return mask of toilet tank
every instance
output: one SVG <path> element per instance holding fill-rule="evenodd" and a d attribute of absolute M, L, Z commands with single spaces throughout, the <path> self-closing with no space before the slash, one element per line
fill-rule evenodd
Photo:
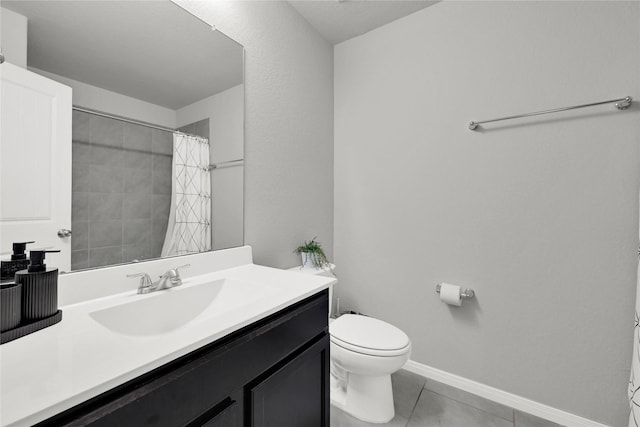
<path fill-rule="evenodd" d="M 329 277 L 335 277 L 333 270 L 336 266 L 332 264 L 328 264 L 331 266 L 318 269 L 316 268 L 310 268 L 294 267 L 287 270 L 294 271 L 302 273 L 309 274 L 324 276 Z M 329 286 L 329 312 L 328 314 L 331 318 L 333 303 L 333 291 L 334 283 Z"/>

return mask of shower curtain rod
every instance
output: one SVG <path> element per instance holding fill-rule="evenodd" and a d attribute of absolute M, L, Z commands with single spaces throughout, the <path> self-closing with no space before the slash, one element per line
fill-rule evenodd
<path fill-rule="evenodd" d="M 173 129 L 131 119 L 124 117 L 111 114 L 105 113 L 99 111 L 76 106 L 72 106 L 72 110 L 97 115 L 103 117 L 117 120 L 122 121 L 133 124 L 147 127 L 159 130 L 193 137 L 202 138 L 201 136 L 187 133 L 183 132 Z M 208 138 L 204 138 L 207 139 L 208 142 Z"/>
<path fill-rule="evenodd" d="M 213 171 L 211 170 L 235 166 L 244 165 L 244 159 L 235 159 L 237 160 L 232 160 L 215 163 L 209 164 L 208 167 L 204 168 L 207 171 Z"/>
<path fill-rule="evenodd" d="M 469 124 L 469 130 L 475 130 L 481 124 L 498 121 L 527 117 L 558 112 L 594 106 L 612 103 L 616 103 L 615 107 L 620 110 L 624 110 L 628 109 L 632 102 L 632 96 L 628 96 L 623 98 L 605 101 L 560 108 L 529 113 L 522 114 L 511 116 L 488 120 L 478 121 L 471 121 Z"/>

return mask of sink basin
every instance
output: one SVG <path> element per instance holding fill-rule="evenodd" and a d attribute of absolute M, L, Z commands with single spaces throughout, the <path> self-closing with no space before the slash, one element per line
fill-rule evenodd
<path fill-rule="evenodd" d="M 199 319 L 207 318 L 220 315 L 240 307 L 276 291 L 267 286 L 230 279 L 220 279 L 218 280 L 189 285 L 184 285 L 143 295 L 127 295 L 121 303 L 89 313 L 92 319 L 111 331 L 121 334 L 135 336 L 156 335 L 170 333 Z"/>

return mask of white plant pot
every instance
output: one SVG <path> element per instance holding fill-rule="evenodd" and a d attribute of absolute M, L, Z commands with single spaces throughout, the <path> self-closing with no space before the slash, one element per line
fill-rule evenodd
<path fill-rule="evenodd" d="M 313 263 L 313 254 L 309 253 L 301 252 L 300 255 L 301 255 L 302 263 L 302 268 L 307 268 L 314 269 L 316 268 Z"/>

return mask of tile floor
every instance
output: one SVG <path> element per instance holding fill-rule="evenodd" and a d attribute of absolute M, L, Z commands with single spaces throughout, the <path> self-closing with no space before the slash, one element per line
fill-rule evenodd
<path fill-rule="evenodd" d="M 400 370 L 392 376 L 396 417 L 387 424 L 373 424 L 364 422 L 354 418 L 335 407 L 331 406 L 331 427 L 356 427 L 377 426 L 400 427 L 561 427 L 559 425 L 513 409 L 441 383 L 427 379 L 404 370 Z"/>

